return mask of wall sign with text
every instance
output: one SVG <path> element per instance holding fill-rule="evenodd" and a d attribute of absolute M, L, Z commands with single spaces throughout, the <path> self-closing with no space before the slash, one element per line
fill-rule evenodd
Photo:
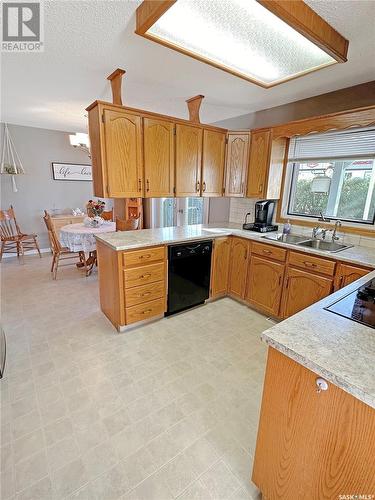
<path fill-rule="evenodd" d="M 92 165 L 86 165 L 66 163 L 52 163 L 53 180 L 57 180 L 80 181 L 92 181 Z"/>

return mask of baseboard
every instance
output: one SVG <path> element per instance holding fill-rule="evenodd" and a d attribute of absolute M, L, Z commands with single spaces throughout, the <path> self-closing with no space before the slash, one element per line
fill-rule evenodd
<path fill-rule="evenodd" d="M 3 259 L 10 258 L 14 258 L 18 256 L 16 254 L 4 253 L 3 255 Z M 37 255 L 39 251 L 35 250 L 28 250 L 30 251 L 25 251 L 25 256 L 30 255 Z M 41 248 L 40 251 L 42 253 L 51 253 L 51 252 L 50 248 Z"/>

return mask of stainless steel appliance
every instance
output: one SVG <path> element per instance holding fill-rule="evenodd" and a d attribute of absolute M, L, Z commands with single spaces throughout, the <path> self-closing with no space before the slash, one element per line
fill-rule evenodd
<path fill-rule="evenodd" d="M 203 303 L 209 296 L 212 246 L 212 241 L 203 241 L 194 243 L 169 246 L 168 253 L 168 303 L 166 315 L 170 315 Z"/>
<path fill-rule="evenodd" d="M 375 277 L 354 291 L 343 297 L 325 308 L 326 310 L 375 329 Z"/>
<path fill-rule="evenodd" d="M 254 223 L 248 223 L 248 217 L 251 213 L 247 213 L 245 217 L 245 221 L 243 225 L 243 229 L 247 230 L 251 230 L 259 232 L 263 232 L 278 231 L 278 226 L 272 224 L 272 220 L 275 206 L 275 200 L 260 200 L 255 203 L 255 219 Z"/>

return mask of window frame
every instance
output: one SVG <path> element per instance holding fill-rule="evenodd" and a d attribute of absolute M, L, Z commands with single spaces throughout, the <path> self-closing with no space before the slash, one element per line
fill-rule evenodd
<path fill-rule="evenodd" d="M 296 169 L 296 164 L 300 163 L 313 162 L 319 163 L 341 161 L 354 161 L 362 159 L 373 159 L 373 168 L 375 168 L 375 156 L 371 158 L 368 154 L 366 158 L 362 155 L 358 155 L 358 157 L 346 157 L 324 158 L 311 158 L 299 160 L 297 158 L 287 162 L 286 168 L 291 170 L 288 180 L 285 185 L 284 194 L 283 198 L 286 198 L 285 209 L 284 213 L 286 218 L 293 217 L 297 220 L 312 219 L 319 219 L 320 215 L 313 215 L 300 213 L 291 211 L 291 203 L 295 196 L 295 190 L 293 190 L 297 168 Z M 371 220 L 364 220 L 352 219 L 328 215 L 323 214 L 327 221 L 335 221 L 339 220 L 349 224 L 373 226 L 375 225 L 375 209 Z"/>

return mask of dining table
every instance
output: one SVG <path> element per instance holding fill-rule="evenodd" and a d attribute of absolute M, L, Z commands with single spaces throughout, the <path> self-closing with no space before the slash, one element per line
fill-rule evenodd
<path fill-rule="evenodd" d="M 72 252 L 78 253 L 79 257 L 79 262 L 76 264 L 78 268 L 84 268 L 86 276 L 90 275 L 94 266 L 97 266 L 96 241 L 95 234 L 98 234 L 116 231 L 116 222 L 104 221 L 100 226 L 94 227 L 87 226 L 83 223 L 68 224 L 60 228 L 60 241 L 62 245 L 66 247 Z"/>

